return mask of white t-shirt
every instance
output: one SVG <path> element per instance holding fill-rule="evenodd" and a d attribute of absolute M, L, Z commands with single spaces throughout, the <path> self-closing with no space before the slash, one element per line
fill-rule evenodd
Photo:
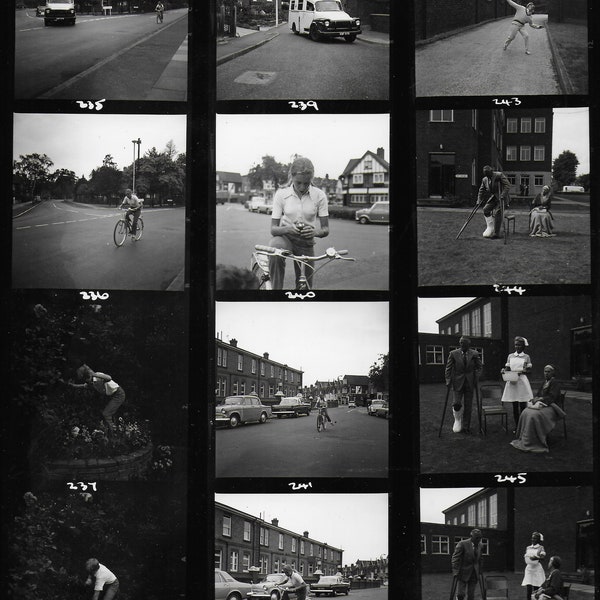
<path fill-rule="evenodd" d="M 273 204 L 272 219 L 281 219 L 281 224 L 291 224 L 299 220 L 310 225 L 316 226 L 317 218 L 329 216 L 328 209 L 328 202 L 326 194 L 321 190 L 311 185 L 306 193 L 300 199 L 292 186 L 284 188 L 280 188 L 274 195 Z"/>
<path fill-rule="evenodd" d="M 111 584 L 115 582 L 117 578 L 108 568 L 101 564 L 99 564 L 99 569 L 95 574 L 95 578 L 94 591 L 102 591 L 105 584 Z"/>

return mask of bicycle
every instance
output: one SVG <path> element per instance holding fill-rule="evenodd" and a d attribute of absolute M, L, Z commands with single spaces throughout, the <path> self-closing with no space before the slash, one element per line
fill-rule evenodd
<path fill-rule="evenodd" d="M 322 268 L 334 260 L 355 261 L 356 259 L 350 257 L 346 258 L 347 250 L 337 250 L 332 247 L 327 248 L 324 254 L 317 256 L 294 255 L 291 251 L 262 245 L 256 245 L 252 256 L 251 265 L 252 272 L 259 281 L 259 285 L 258 289 L 269 290 L 273 290 L 269 269 L 269 256 L 277 256 L 291 260 L 300 265 L 301 270 L 296 289 L 300 291 L 309 291 L 311 287 L 305 272 L 306 267 L 313 269 L 313 276 Z M 315 263 L 322 260 L 328 260 L 324 264 L 315 269 L 311 263 Z"/>
<path fill-rule="evenodd" d="M 131 222 L 126 216 L 120 217 L 115 226 L 113 234 L 114 243 L 118 247 L 123 245 L 128 234 L 131 235 L 134 240 L 138 241 L 142 238 L 144 225 L 141 212 L 137 222 L 137 226 L 135 236 L 132 235 L 131 229 Z"/>
<path fill-rule="evenodd" d="M 322 430 L 326 431 L 327 427 L 327 418 L 324 413 L 326 409 L 325 407 L 319 407 L 318 410 L 316 424 L 318 433 Z M 333 426 L 337 421 L 329 421 L 329 426 Z"/>
<path fill-rule="evenodd" d="M 159 25 L 160 24 L 163 22 L 163 11 L 157 10 L 156 11 L 156 21 Z"/>

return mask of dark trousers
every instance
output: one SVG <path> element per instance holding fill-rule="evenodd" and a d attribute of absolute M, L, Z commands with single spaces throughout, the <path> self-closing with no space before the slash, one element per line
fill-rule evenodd
<path fill-rule="evenodd" d="M 525 402 L 513 402 L 513 416 L 515 425 L 515 429 L 517 428 L 520 415 L 524 409 L 527 405 L 527 403 Z"/>
<path fill-rule="evenodd" d="M 473 390 L 466 380 L 460 390 L 454 392 L 455 403 L 461 403 L 464 409 L 463 413 L 462 424 L 463 430 L 469 430 L 472 411 Z"/>
<path fill-rule="evenodd" d="M 290 236 L 277 236 L 272 238 L 269 245 L 275 248 L 288 250 L 297 255 L 314 256 L 314 242 L 311 244 L 309 240 L 303 243 L 299 240 Z M 278 256 L 269 256 L 269 271 L 273 289 L 278 290 L 283 289 L 285 269 L 285 259 Z M 305 274 L 309 285 L 312 289 L 312 282 L 314 270 L 312 266 L 305 266 Z M 298 287 L 301 270 L 300 265 L 294 261 L 294 265 L 296 280 L 296 288 Z"/>
<path fill-rule="evenodd" d="M 465 589 L 467 593 L 467 600 L 474 600 L 475 589 L 478 581 L 478 577 L 474 569 L 468 581 L 464 581 L 459 579 L 457 582 L 457 596 L 458 600 L 463 600 L 465 597 Z"/>
<path fill-rule="evenodd" d="M 131 230 L 132 234 L 135 234 L 137 229 L 137 223 L 141 213 L 141 207 L 137 209 L 128 209 L 125 216 L 126 220 L 131 221 Z M 131 215 L 131 219 L 129 218 Z"/>

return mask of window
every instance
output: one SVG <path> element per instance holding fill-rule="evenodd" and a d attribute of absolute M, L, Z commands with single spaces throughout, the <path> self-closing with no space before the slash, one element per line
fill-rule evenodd
<path fill-rule="evenodd" d="M 253 382 L 251 385 L 251 393 L 256 394 L 256 383 Z"/>
<path fill-rule="evenodd" d="M 517 133 L 518 121 L 518 119 L 514 118 L 507 118 L 506 123 L 506 132 L 509 133 Z"/>
<path fill-rule="evenodd" d="M 294 373 L 292 372 L 289 373 L 290 377 L 290 382 L 293 383 L 294 381 Z"/>
<path fill-rule="evenodd" d="M 269 530 L 261 526 L 260 531 L 260 545 L 267 546 L 269 545 Z"/>
<path fill-rule="evenodd" d="M 457 334 L 458 334 L 460 330 L 459 325 L 457 322 L 454 326 L 454 333 Z"/>
<path fill-rule="evenodd" d="M 306 563 L 302 562 L 300 564 L 300 574 L 303 575 L 305 574 L 305 564 Z"/>
<path fill-rule="evenodd" d="M 251 565 L 250 558 L 251 558 L 249 553 L 245 552 L 244 551 L 242 558 L 242 571 L 244 572 L 248 572 Z"/>
<path fill-rule="evenodd" d="M 361 204 L 365 203 L 365 195 L 359 194 L 352 194 L 350 198 L 350 202 L 353 203 L 361 203 Z"/>
<path fill-rule="evenodd" d="M 223 516 L 222 527 L 222 535 L 227 537 L 231 537 L 231 517 L 229 516 Z"/>
<path fill-rule="evenodd" d="M 257 370 L 257 363 L 255 358 L 251 359 L 251 372 L 252 374 L 256 374 Z"/>
<path fill-rule="evenodd" d="M 487 527 L 487 501 L 485 498 L 478 501 L 478 518 L 477 525 L 480 527 Z"/>
<path fill-rule="evenodd" d="M 373 167 L 373 163 L 372 158 L 365 158 L 364 163 L 364 170 L 367 171 L 371 171 Z"/>
<path fill-rule="evenodd" d="M 544 161 L 545 159 L 545 146 L 541 145 L 542 146 L 534 146 L 534 161 Z"/>
<path fill-rule="evenodd" d="M 356 173 L 352 175 L 352 183 L 355 184 L 363 184 L 363 174 L 361 173 Z"/>
<path fill-rule="evenodd" d="M 294 559 L 291 563 L 291 565 L 292 569 L 296 570 L 296 562 Z"/>
<path fill-rule="evenodd" d="M 279 573 L 280 571 L 280 561 L 279 559 L 275 559 L 273 562 L 273 569 L 275 573 Z"/>
<path fill-rule="evenodd" d="M 489 302 L 483 305 L 483 333 L 484 337 L 492 337 L 492 324 L 491 303 Z"/>
<path fill-rule="evenodd" d="M 458 525 L 458 517 L 455 516 L 453 519 L 453 525 Z"/>
<path fill-rule="evenodd" d="M 222 366 L 222 357 L 223 349 L 220 347 L 218 347 L 217 350 L 217 366 Z"/>
<path fill-rule="evenodd" d="M 521 133 L 531 133 L 531 120 L 530 116 L 525 118 L 521 118 Z"/>
<path fill-rule="evenodd" d="M 274 394 L 274 387 L 273 385 L 269 385 L 269 397 L 272 398 Z"/>
<path fill-rule="evenodd" d="M 284 376 L 284 381 L 288 382 L 288 373 L 287 369 L 285 369 L 283 370 Z"/>
<path fill-rule="evenodd" d="M 302 539 L 300 542 L 300 554 L 304 555 L 305 551 L 304 546 L 304 542 Z"/>
<path fill-rule="evenodd" d="M 515 146 L 507 146 L 506 149 L 506 160 L 509 161 L 516 161 L 517 159 L 517 147 Z"/>
<path fill-rule="evenodd" d="M 244 381 L 242 381 L 240 385 L 240 392 L 241 394 L 245 394 L 246 392 L 246 382 Z"/>
<path fill-rule="evenodd" d="M 448 536 L 438 535 L 432 535 L 431 540 L 432 549 L 431 550 L 432 554 L 449 554 L 449 540 Z"/>
<path fill-rule="evenodd" d="M 268 574 L 269 572 L 269 560 L 267 556 L 263 555 L 261 555 L 260 560 L 260 572 L 264 574 Z"/>
<path fill-rule="evenodd" d="M 219 551 L 215 551 L 214 558 L 215 566 L 214 564 L 215 569 L 222 569 L 222 550 L 217 550 Z"/>
<path fill-rule="evenodd" d="M 322 557 L 322 548 L 320 547 L 318 547 L 318 557 Z"/>
<path fill-rule="evenodd" d="M 225 377 L 218 377 L 217 380 L 217 396 L 222 396 L 222 397 L 226 396 L 227 392 L 226 391 L 226 385 L 227 381 Z"/>
<path fill-rule="evenodd" d="M 292 538 L 291 543 L 291 552 L 294 553 L 296 552 L 296 546 L 297 542 L 296 538 Z"/>
<path fill-rule="evenodd" d="M 273 377 L 274 377 L 274 365 L 271 365 L 270 368 L 270 376 Z"/>
<path fill-rule="evenodd" d="M 260 372 L 261 376 L 264 376 L 265 374 L 265 365 L 262 361 L 260 364 Z"/>
<path fill-rule="evenodd" d="M 462 513 L 460 517 L 460 524 L 462 525 L 466 523 L 466 517 L 465 513 Z"/>
<path fill-rule="evenodd" d="M 536 117 L 535 120 L 535 133 L 545 133 L 546 129 L 546 121 L 545 117 Z"/>
<path fill-rule="evenodd" d="M 239 561 L 239 555 L 237 551 L 233 550 L 230 552 L 229 563 L 229 571 L 232 572 L 236 572 L 238 571 Z"/>
<path fill-rule="evenodd" d="M 313 556 L 314 554 L 314 547 L 312 543 L 310 543 L 310 547 L 309 556 Z"/>
<path fill-rule="evenodd" d="M 426 345 L 426 364 L 444 364 L 443 347 L 438 345 Z"/>
<path fill-rule="evenodd" d="M 481 316 L 480 309 L 478 308 L 473 310 L 471 314 L 471 324 L 472 326 L 471 335 L 481 337 Z"/>
<path fill-rule="evenodd" d="M 247 521 L 244 521 L 244 525 L 243 538 L 244 541 L 251 541 L 251 523 Z"/>
<path fill-rule="evenodd" d="M 235 396 L 236 394 L 237 396 L 238 392 L 239 385 L 237 380 L 236 379 L 233 383 L 232 387 L 232 391 Z"/>
<path fill-rule="evenodd" d="M 222 349 L 222 365 L 220 366 L 227 367 L 227 359 L 228 353 L 226 349 Z"/>
<path fill-rule="evenodd" d="M 308 568 L 308 572 L 309 576 L 313 574 L 313 570 L 314 568 L 312 563 L 309 563 Z"/>
<path fill-rule="evenodd" d="M 474 527 L 476 524 L 476 508 L 474 504 L 468 507 L 468 526 Z"/>
<path fill-rule="evenodd" d="M 454 122 L 453 114 L 453 110 L 430 110 L 430 122 Z"/>
<path fill-rule="evenodd" d="M 521 146 L 520 149 L 520 161 L 530 161 L 531 159 L 531 147 L 529 146 Z"/>
<path fill-rule="evenodd" d="M 498 528 L 498 515 L 497 498 L 497 494 L 494 494 L 489 497 L 489 528 Z"/>
<path fill-rule="evenodd" d="M 243 355 L 239 354 L 238 355 L 238 363 L 237 367 L 238 371 L 243 371 L 244 365 L 244 359 Z"/>
<path fill-rule="evenodd" d="M 511 186 L 514 186 L 516 182 L 516 175 L 514 174 L 508 174 L 507 172 L 506 176 Z"/>
<path fill-rule="evenodd" d="M 534 184 L 536 187 L 540 187 L 544 185 L 544 176 L 542 175 L 534 175 Z"/>
<path fill-rule="evenodd" d="M 426 543 L 426 536 L 425 534 L 421 534 L 420 539 L 420 553 L 423 554 L 427 554 Z"/>
<path fill-rule="evenodd" d="M 461 318 L 461 331 L 462 335 L 469 335 L 471 334 L 470 327 L 470 320 L 468 312 L 467 314 L 463 314 Z"/>
<path fill-rule="evenodd" d="M 264 398 L 265 392 L 265 386 L 266 385 L 262 384 L 260 386 L 259 394 L 261 398 Z"/>
<path fill-rule="evenodd" d="M 281 533 L 279 533 L 278 538 L 278 548 L 281 550 L 283 550 L 284 546 L 284 535 Z"/>
<path fill-rule="evenodd" d="M 374 173 L 373 176 L 373 183 L 384 183 L 385 181 L 385 173 Z"/>
<path fill-rule="evenodd" d="M 485 556 L 489 556 L 489 539 L 487 538 L 482 538 L 480 543 L 481 549 L 481 554 Z"/>

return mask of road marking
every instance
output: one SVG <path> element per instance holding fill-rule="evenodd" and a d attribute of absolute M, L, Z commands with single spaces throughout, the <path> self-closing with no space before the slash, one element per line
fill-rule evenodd
<path fill-rule="evenodd" d="M 21 226 L 16 228 L 17 230 L 28 229 L 32 227 L 30 226 Z"/>
<path fill-rule="evenodd" d="M 37 224 L 39 225 L 35 225 L 35 227 L 45 227 L 49 225 L 50 224 Z"/>
<path fill-rule="evenodd" d="M 65 224 L 65 222 L 55 222 L 51 223 L 51 225 L 56 225 Z"/>
<path fill-rule="evenodd" d="M 76 23 L 78 24 L 87 23 L 105 20 L 118 18 L 133 17 L 138 15 L 131 15 L 118 15 L 102 17 L 92 18 L 91 17 L 85 18 L 77 17 Z M 26 28 L 17 30 L 17 33 L 33 31 L 40 30 L 44 30 L 45 26 L 40 22 L 37 27 Z M 42 19 L 42 17 L 32 16 L 27 13 L 27 17 L 36 19 L 38 18 Z"/>

